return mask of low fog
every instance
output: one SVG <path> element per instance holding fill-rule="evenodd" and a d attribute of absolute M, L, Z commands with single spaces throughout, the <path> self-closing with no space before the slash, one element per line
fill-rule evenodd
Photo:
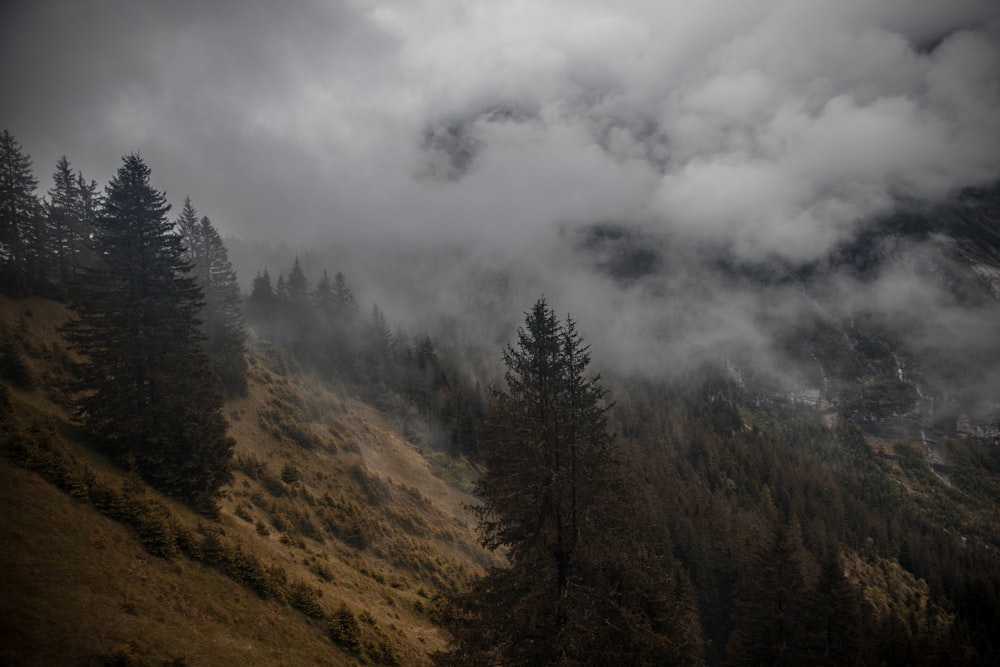
<path fill-rule="evenodd" d="M 428 1 L 256 2 L 8 2 L 4 12 L 3 123 L 31 154 L 44 191 L 60 154 L 88 177 L 106 183 L 127 151 L 139 150 L 176 209 L 186 195 L 226 235 L 242 240 L 232 251 L 245 285 L 265 266 L 276 277 L 299 254 L 313 282 L 324 268 L 343 271 L 365 302 L 377 301 L 390 317 L 414 327 L 450 326 L 489 345 L 509 339 L 522 312 L 542 293 L 559 312 L 573 315 L 601 365 L 635 371 L 690 369 L 705 360 L 744 358 L 805 383 L 809 370 L 790 365 L 778 340 L 805 314 L 844 321 L 870 316 L 890 325 L 912 356 L 933 350 L 998 364 L 996 296 L 981 302 L 961 298 L 951 286 L 956 247 L 931 233 L 883 251 L 884 262 L 867 275 L 829 258 L 864 245 L 867 232 L 904 211 L 930 215 L 971 189 L 994 187 L 1000 178 L 1000 11 L 993 0 L 749 0 L 745 2 Z M 995 373 L 987 368 L 974 382 L 995 394 Z M 283 247 L 264 252 L 256 241 Z"/>

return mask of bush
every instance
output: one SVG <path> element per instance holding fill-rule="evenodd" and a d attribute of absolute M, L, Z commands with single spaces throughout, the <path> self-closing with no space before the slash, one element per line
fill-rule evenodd
<path fill-rule="evenodd" d="M 289 586 L 289 600 L 291 605 L 295 608 L 301 611 L 311 618 L 322 619 L 325 614 L 323 609 L 319 602 L 319 598 L 321 594 L 320 590 L 310 586 L 304 582 L 296 581 Z"/>
<path fill-rule="evenodd" d="M 280 476 L 282 481 L 287 484 L 294 484 L 300 480 L 300 473 L 298 469 L 294 464 L 286 463 L 281 470 Z"/>
<path fill-rule="evenodd" d="M 354 653 L 358 653 L 361 646 L 361 628 L 356 616 L 346 604 L 342 602 L 332 616 L 328 629 L 328 633 L 333 642 Z"/>
<path fill-rule="evenodd" d="M 287 576 L 283 568 L 276 565 L 266 566 L 254 555 L 245 551 L 238 545 L 227 548 L 224 564 L 225 569 L 228 575 L 235 580 L 248 586 L 257 592 L 262 598 L 283 601 L 287 600 Z"/>
<path fill-rule="evenodd" d="M 260 478 L 266 471 L 266 467 L 264 461 L 250 453 L 239 453 L 235 458 L 235 467 L 246 475 L 251 479 L 256 480 Z"/>

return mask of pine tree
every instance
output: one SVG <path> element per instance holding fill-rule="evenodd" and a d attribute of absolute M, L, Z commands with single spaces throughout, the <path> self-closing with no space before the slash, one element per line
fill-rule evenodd
<path fill-rule="evenodd" d="M 859 661 L 862 631 L 861 622 L 863 598 L 859 590 L 847 579 L 840 555 L 835 552 L 827 555 L 823 562 L 813 601 L 813 608 L 810 619 L 815 626 L 813 630 L 817 638 L 817 664 L 832 665 L 856 665 Z"/>
<path fill-rule="evenodd" d="M 185 257 L 189 262 L 194 263 L 194 258 L 201 256 L 204 254 L 196 245 L 198 238 L 197 232 L 198 222 L 198 212 L 193 206 L 190 197 L 185 197 L 181 212 L 175 222 L 176 230 L 185 241 Z"/>
<path fill-rule="evenodd" d="M 207 216 L 199 216 L 188 198 L 176 223 L 185 247 L 184 258 L 192 267 L 192 273 L 204 296 L 204 305 L 198 314 L 206 340 L 206 349 L 223 388 L 230 395 L 240 395 L 246 392 L 245 325 L 242 312 L 240 290 L 236 273 L 232 266 L 222 238 Z"/>
<path fill-rule="evenodd" d="M 44 236 L 39 229 L 42 222 L 41 206 L 36 193 L 38 183 L 33 173 L 31 160 L 8 130 L 4 130 L 0 138 L 0 275 L 4 284 L 18 291 L 24 291 L 28 286 L 39 282 L 38 262 L 44 254 L 39 248 Z"/>
<path fill-rule="evenodd" d="M 67 335 L 84 361 L 80 364 L 75 413 L 98 444 L 118 459 L 131 465 L 151 484 L 206 511 L 212 511 L 219 488 L 231 478 L 232 439 L 228 437 L 217 382 L 203 350 L 196 315 L 202 304 L 200 292 L 184 260 L 181 240 L 166 217 L 169 207 L 163 194 L 150 187 L 150 170 L 137 154 L 123 157 L 123 164 L 106 189 L 104 205 L 96 223 L 95 245 L 101 263 L 90 272 L 75 306 L 78 318 L 67 325 Z"/>
<path fill-rule="evenodd" d="M 269 273 L 266 268 L 262 272 L 258 272 L 252 282 L 248 305 L 248 315 L 254 322 L 267 320 L 273 312 L 276 295 Z"/>
<path fill-rule="evenodd" d="M 81 173 L 73 174 L 68 159 L 64 156 L 58 160 L 53 177 L 53 188 L 49 191 L 46 206 L 48 247 L 51 254 L 52 280 L 64 294 L 74 286 L 85 266 L 94 266 L 90 243 L 90 237 L 95 225 L 98 203 L 96 182 L 86 183 Z"/>
<path fill-rule="evenodd" d="M 637 531 L 621 463 L 608 428 L 605 394 L 598 378 L 585 375 L 590 359 L 572 320 L 560 323 L 543 298 L 527 314 L 516 345 L 504 350 L 507 391 L 494 388 L 494 407 L 487 419 L 482 450 L 487 469 L 475 488 L 482 503 L 476 510 L 483 546 L 505 552 L 509 566 L 495 569 L 453 602 L 453 650 L 437 656 L 439 664 L 529 664 L 533 665 L 608 664 L 701 664 L 701 642 L 683 574 L 670 564 L 670 556 L 653 548 Z"/>
<path fill-rule="evenodd" d="M 725 664 L 730 665 L 788 665 L 815 664 L 818 659 L 816 648 L 817 644 L 809 619 L 809 611 L 812 606 L 812 590 L 805 578 L 807 554 L 802 545 L 798 525 L 778 518 L 769 537 L 753 554 L 749 570 L 742 575 L 736 606 L 735 628 L 727 646 Z"/>
<path fill-rule="evenodd" d="M 87 181 L 79 170 L 76 175 L 76 182 L 74 190 L 76 197 L 73 223 L 79 227 L 74 235 L 73 262 L 78 278 L 80 273 L 96 266 L 98 262 L 91 239 L 96 226 L 99 212 L 103 205 L 103 198 L 98 183 L 94 180 Z"/>
<path fill-rule="evenodd" d="M 381 402 L 389 396 L 391 388 L 395 386 L 395 373 L 396 369 L 394 355 L 396 342 L 383 312 L 375 303 L 370 318 L 364 330 L 363 353 L 366 379 L 365 396 L 370 400 Z"/>
<path fill-rule="evenodd" d="M 230 395 L 244 395 L 247 389 L 246 337 L 246 329 L 242 311 L 242 299 L 237 275 L 228 256 L 228 252 L 220 235 L 207 216 L 203 216 L 200 223 L 201 233 L 206 245 L 208 270 L 205 291 L 204 327 L 208 342 L 208 349 L 224 388 Z"/>
<path fill-rule="evenodd" d="M 295 313 L 299 314 L 308 307 L 308 302 L 309 284 L 303 271 L 298 257 L 296 256 L 294 260 L 292 269 L 286 282 L 289 300 Z"/>
<path fill-rule="evenodd" d="M 318 366 L 328 373 L 339 372 L 342 376 L 355 380 L 359 378 L 359 340 L 363 334 L 358 331 L 358 323 L 356 319 L 358 307 L 342 273 L 337 271 L 332 281 L 325 270 L 314 291 L 313 295 L 316 306 L 315 316 L 312 322 L 314 328 L 311 340 L 306 342 Z"/>
<path fill-rule="evenodd" d="M 323 273 L 314 290 L 313 297 L 317 305 L 322 313 L 327 314 L 332 311 L 334 304 L 334 295 L 331 280 L 326 269 L 324 269 Z"/>
<path fill-rule="evenodd" d="M 356 302 L 351 289 L 347 284 L 345 276 L 339 271 L 334 275 L 333 296 L 337 316 L 344 321 L 350 321 L 358 314 L 359 308 Z"/>

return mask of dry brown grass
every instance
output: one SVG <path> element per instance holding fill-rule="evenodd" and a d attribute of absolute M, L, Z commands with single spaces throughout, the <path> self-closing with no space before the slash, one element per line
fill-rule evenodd
<path fill-rule="evenodd" d="M 15 664 L 97 664 L 110 652 L 143 657 L 149 665 L 183 657 L 190 664 L 342 664 L 392 662 L 407 665 L 428 664 L 428 654 L 447 640 L 433 620 L 438 595 L 493 561 L 478 548 L 464 505 L 474 500 L 459 487 L 435 475 L 443 466 L 433 466 L 410 445 L 381 413 L 308 375 L 294 372 L 273 348 L 263 346 L 252 352 L 250 394 L 226 405 L 239 458 L 253 464 L 238 472 L 220 504 L 220 520 L 212 523 L 184 506 L 147 489 L 150 497 L 164 504 L 180 524 L 195 532 L 200 524 L 222 532 L 224 542 L 247 552 L 269 567 L 280 568 L 289 580 L 318 590 L 321 611 L 328 620 L 344 605 L 360 620 L 361 644 L 353 653 L 331 642 L 327 621 L 313 620 L 283 601 L 267 600 L 224 574 L 224 568 L 185 558 L 166 560 L 147 554 L 131 529 L 102 516 L 84 499 L 73 499 L 38 476 L 0 459 L 2 499 L 0 574 L 0 661 Z M 8 388 L 20 422 L 53 424 L 70 454 L 103 479 L 119 485 L 125 473 L 81 442 L 47 380 L 57 374 L 66 351 L 56 329 L 69 315 L 64 306 L 41 300 L 0 299 L 0 325 L 22 337 L 32 373 L 42 380 L 31 389 Z M 359 545 L 331 528 L 341 524 L 329 518 L 347 506 L 364 539 Z"/>
<path fill-rule="evenodd" d="M 151 665 L 182 657 L 191 665 L 349 665 L 354 661 L 325 639 L 323 627 L 285 605 L 263 599 L 211 568 L 188 560 L 169 561 L 148 555 L 129 530 L 63 493 L 33 473 L 15 468 L 0 460 L 0 492 L 4 510 L 0 519 L 0 608 L 0 663 L 14 665 L 102 664 L 102 658 L 119 645 L 132 645 L 135 653 Z"/>

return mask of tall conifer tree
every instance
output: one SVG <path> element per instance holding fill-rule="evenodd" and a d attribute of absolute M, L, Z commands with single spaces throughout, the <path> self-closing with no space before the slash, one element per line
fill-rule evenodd
<path fill-rule="evenodd" d="M 518 342 L 504 351 L 507 391 L 494 389 L 495 406 L 487 420 L 482 451 L 488 469 L 477 484 L 479 529 L 484 547 L 505 552 L 509 566 L 495 569 L 454 601 L 453 644 L 450 651 L 436 656 L 440 664 L 639 665 L 700 664 L 702 646 L 682 572 L 669 566 L 669 554 L 656 553 L 638 532 L 623 470 L 608 427 L 604 393 L 598 378 L 585 375 L 590 359 L 571 319 L 561 324 L 543 298 L 535 304 L 518 333 Z"/>
<path fill-rule="evenodd" d="M 76 305 L 78 318 L 69 324 L 66 332 L 81 356 L 76 414 L 97 442 L 111 454 L 135 466 L 148 482 L 209 512 L 221 485 L 229 481 L 233 441 L 226 434 L 227 426 L 221 411 L 223 400 L 202 345 L 196 315 L 202 304 L 202 295 L 183 258 L 183 244 L 165 215 L 169 209 L 163 194 L 150 187 L 150 170 L 137 154 L 126 156 L 115 178 L 107 185 L 104 205 L 97 222 L 94 244 L 101 263 L 91 272 Z"/>
<path fill-rule="evenodd" d="M 36 262 L 42 237 L 38 230 L 42 219 L 41 206 L 36 192 L 38 184 L 33 172 L 30 157 L 24 153 L 20 144 L 7 129 L 0 136 L 0 275 L 7 286 L 21 292 L 38 279 Z"/>
<path fill-rule="evenodd" d="M 199 218 L 188 197 L 176 224 L 183 240 L 184 258 L 192 267 L 192 274 L 204 296 L 204 305 L 198 314 L 206 340 L 206 349 L 223 388 L 230 395 L 240 395 L 246 392 L 245 323 L 243 316 L 238 278 L 221 237 L 207 216 Z"/>
<path fill-rule="evenodd" d="M 93 266 L 90 237 L 94 229 L 99 201 L 96 182 L 87 183 L 81 173 L 73 174 L 68 159 L 64 156 L 58 160 L 53 177 L 53 187 L 49 191 L 46 207 L 48 247 L 51 254 L 52 280 L 64 294 L 73 288 L 85 266 Z"/>

